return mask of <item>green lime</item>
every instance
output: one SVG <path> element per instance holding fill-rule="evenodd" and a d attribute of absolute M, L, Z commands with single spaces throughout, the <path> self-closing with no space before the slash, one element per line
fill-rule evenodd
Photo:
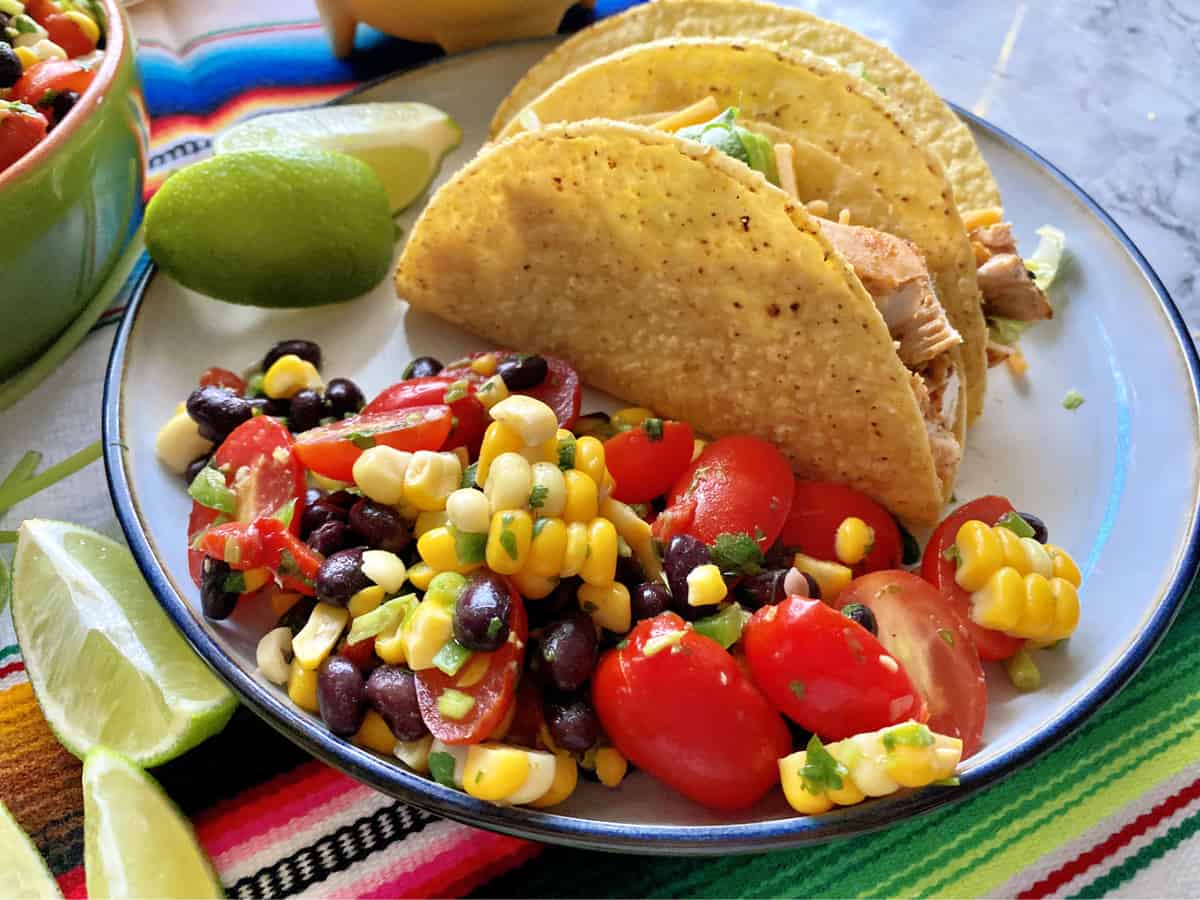
<path fill-rule="evenodd" d="M 367 164 L 345 154 L 311 149 L 225 153 L 183 169 L 168 178 L 146 208 L 145 245 L 156 263 L 184 286 L 224 301 L 263 307 L 304 307 L 348 300 L 367 292 L 382 280 L 391 266 L 395 237 L 388 198 L 382 182 Z"/>
<path fill-rule="evenodd" d="M 4 860 L 4 896 L 14 898 L 61 898 L 62 894 L 36 848 L 1 801 L 0 804 L 0 859 Z"/>
<path fill-rule="evenodd" d="M 83 769 L 85 865 L 87 894 L 96 898 L 208 898 L 225 896 L 221 884 L 198 842 L 190 824 L 152 778 L 119 755 L 100 746 L 86 756 Z"/>
<path fill-rule="evenodd" d="M 61 742 L 81 759 L 96 745 L 106 745 L 143 766 L 157 765 L 175 757 L 222 729 L 237 706 L 235 698 L 201 661 L 170 622 L 143 579 L 127 549 L 107 537 L 76 525 L 46 520 L 28 520 L 21 524 L 14 562 L 12 614 L 27 673 L 45 718 Z"/>
<path fill-rule="evenodd" d="M 460 144 L 462 130 L 446 113 L 432 106 L 416 102 L 376 102 L 343 104 L 261 115 L 238 124 L 220 134 L 214 143 L 214 151 L 219 154 L 236 151 L 282 149 L 312 147 L 350 154 L 371 166 L 386 186 L 392 210 L 398 211 L 410 205 L 427 187 L 436 173 L 445 154 Z"/>

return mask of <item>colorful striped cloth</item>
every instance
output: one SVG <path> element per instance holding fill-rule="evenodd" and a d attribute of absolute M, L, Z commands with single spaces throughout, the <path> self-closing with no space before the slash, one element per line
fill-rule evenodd
<path fill-rule="evenodd" d="M 762 896 L 935 895 L 958 896 L 1200 896 L 1200 600 L 1193 594 L 1160 649 L 1127 689 L 1068 742 L 1006 781 L 947 810 L 868 835 L 801 850 L 712 860 L 654 859 L 547 847 L 454 824 L 373 791 L 309 757 L 243 709 L 222 734 L 153 773 L 193 821 L 231 896 L 270 897 L 305 893 L 323 896 Z M 335 61 L 309 5 L 299 0 L 264 0 L 254 3 L 147 0 L 131 10 L 140 39 L 140 63 L 153 124 L 149 192 L 171 171 L 208 153 L 213 133 L 251 113 L 323 102 L 358 82 L 432 58 L 438 51 L 365 31 L 354 61 Z M 80 763 L 59 746 L 38 711 L 6 613 L 0 613 L 0 796 L 40 847 L 68 897 L 84 896 Z M 600 1 L 597 16 L 629 5 L 628 0 Z"/>

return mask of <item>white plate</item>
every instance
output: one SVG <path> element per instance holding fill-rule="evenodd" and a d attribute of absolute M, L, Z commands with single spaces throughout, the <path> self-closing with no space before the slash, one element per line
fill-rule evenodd
<path fill-rule="evenodd" d="M 226 305 L 198 296 L 161 275 L 148 274 L 118 334 L 108 374 L 104 415 L 106 462 L 117 512 L 138 562 L 161 601 L 193 646 L 256 712 L 313 753 L 379 789 L 456 819 L 529 837 L 598 848 L 667 853 L 715 853 L 798 844 L 868 830 L 960 798 L 1005 775 L 1062 739 L 1124 684 L 1161 638 L 1194 575 L 1197 561 L 1197 360 L 1178 313 L 1155 275 L 1125 235 L 1083 192 L 1032 151 L 980 120 L 970 124 L 996 175 L 1023 246 L 1032 246 L 1034 228 L 1048 221 L 1066 231 L 1072 262 L 1055 286 L 1056 318 L 1033 329 L 1025 344 L 1030 376 L 1019 384 L 1003 367 L 992 372 L 985 416 L 971 434 L 956 494 L 962 498 L 1000 492 L 1049 523 L 1052 536 L 1081 562 L 1085 575 L 1082 624 L 1065 649 L 1041 656 L 1044 688 L 1030 695 L 1015 695 L 999 670 L 989 678 L 991 701 L 984 749 L 964 765 L 960 789 L 930 788 L 810 818 L 794 816 L 777 792 L 747 814 L 727 818 L 703 810 L 639 772 L 615 792 L 587 783 L 553 813 L 495 807 L 406 772 L 400 765 L 331 736 L 317 718 L 303 713 L 255 673 L 254 648 L 265 624 L 239 616 L 222 624 L 204 620 L 187 570 L 185 532 L 190 503 L 180 482 L 155 462 L 153 436 L 209 365 L 239 369 L 256 361 L 275 340 L 302 336 L 320 341 L 329 374 L 352 377 L 369 395 L 396 381 L 408 359 L 422 354 L 449 360 L 484 345 L 396 300 L 389 280 L 351 305 L 273 312 Z M 490 114 L 509 87 L 551 45 L 535 42 L 502 46 L 442 61 L 368 87 L 348 100 L 420 100 L 446 109 L 464 129 L 464 144 L 445 161 L 440 181 L 467 161 L 485 139 Z M 1072 387 L 1087 399 L 1081 409 L 1066 411 L 1061 400 Z"/>

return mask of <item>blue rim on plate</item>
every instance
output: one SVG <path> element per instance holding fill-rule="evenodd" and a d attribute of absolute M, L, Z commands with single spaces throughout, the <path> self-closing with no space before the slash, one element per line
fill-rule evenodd
<path fill-rule="evenodd" d="M 376 789 L 457 821 L 533 839 L 601 850 L 667 854 L 718 854 L 782 848 L 872 831 L 968 797 L 1049 751 L 1116 695 L 1152 653 L 1174 619 L 1200 567 L 1200 512 L 1193 510 L 1180 560 L 1160 603 L 1122 655 L 1082 697 L 1045 726 L 1000 755 L 963 774 L 958 790 L 927 789 L 819 816 L 704 826 L 634 825 L 578 819 L 533 809 L 500 807 L 431 781 L 333 735 L 292 705 L 280 690 L 256 682 L 204 629 L 192 608 L 176 593 L 141 524 L 121 451 L 121 386 L 130 338 L 155 267 L 150 266 L 137 277 L 126 313 L 116 336 L 106 374 L 103 404 L 104 461 L 115 510 L 136 561 L 163 608 L 202 658 L 235 690 L 245 704 L 285 736 L 319 758 Z M 1171 325 L 1188 368 L 1193 403 L 1200 406 L 1200 362 L 1181 315 L 1157 275 L 1127 235 L 1090 196 L 1044 157 L 997 127 L 955 105 L 956 114 L 1010 148 L 1030 158 L 1062 184 L 1117 238 L 1155 293 Z"/>

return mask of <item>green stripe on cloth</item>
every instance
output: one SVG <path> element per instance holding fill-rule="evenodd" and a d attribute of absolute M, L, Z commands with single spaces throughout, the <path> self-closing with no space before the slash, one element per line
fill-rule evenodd
<path fill-rule="evenodd" d="M 1057 749 L 993 787 L 954 806 L 875 833 L 798 850 L 709 860 L 659 859 L 550 848 L 535 863 L 481 889 L 489 895 L 702 897 L 943 895 L 979 896 L 1003 884 L 1013 873 L 1077 836 L 1200 758 L 1200 599 L 1193 593 L 1162 645 L 1127 689 Z"/>
<path fill-rule="evenodd" d="M 1172 828 L 1168 832 L 1141 849 L 1108 872 L 1083 888 L 1075 897 L 1084 898 L 1101 897 L 1115 890 L 1155 860 L 1161 857 L 1184 841 L 1200 832 L 1200 813 L 1196 813 Z"/>
<path fill-rule="evenodd" d="M 0 648 L 0 661 L 10 656 L 16 656 L 19 652 L 19 647 L 15 644 Z"/>

